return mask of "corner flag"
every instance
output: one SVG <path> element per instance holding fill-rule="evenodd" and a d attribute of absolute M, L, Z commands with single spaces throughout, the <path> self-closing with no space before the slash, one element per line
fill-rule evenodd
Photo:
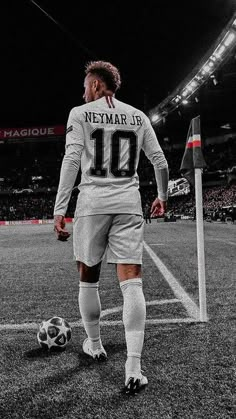
<path fill-rule="evenodd" d="M 200 128 L 200 116 L 192 119 L 190 125 L 188 132 L 185 151 L 183 157 L 180 170 L 182 174 L 191 184 L 195 186 L 196 221 L 197 237 L 198 274 L 199 292 L 199 298 L 200 314 L 199 319 L 204 322 L 207 321 L 206 298 L 205 269 L 204 237 L 203 214 L 202 184 L 202 170 L 206 165 L 205 161 L 202 154 Z"/>
<path fill-rule="evenodd" d="M 191 120 L 187 136 L 186 146 L 184 154 L 182 160 L 180 170 L 181 174 L 188 180 L 190 184 L 194 185 L 194 168 L 202 168 L 206 167 L 206 163 L 202 154 L 201 142 L 200 123 L 200 115 Z"/>

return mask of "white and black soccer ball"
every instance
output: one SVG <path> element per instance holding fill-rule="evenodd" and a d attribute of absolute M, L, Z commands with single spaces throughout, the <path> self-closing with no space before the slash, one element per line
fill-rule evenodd
<path fill-rule="evenodd" d="M 56 316 L 51 318 L 46 321 L 44 321 L 39 325 L 39 329 L 37 335 L 37 339 L 39 344 L 43 349 L 47 350 L 56 349 L 60 350 L 64 349 L 67 345 L 71 338 L 71 328 L 68 322 L 64 319 Z"/>

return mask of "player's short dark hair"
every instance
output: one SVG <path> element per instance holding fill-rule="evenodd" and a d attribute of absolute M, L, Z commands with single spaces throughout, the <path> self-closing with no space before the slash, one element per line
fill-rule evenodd
<path fill-rule="evenodd" d="M 119 70 L 113 65 L 109 62 L 101 61 L 91 61 L 86 65 L 85 70 L 85 74 L 91 74 L 96 75 L 106 84 L 107 88 L 113 92 L 116 92 L 120 87 L 121 83 L 121 79 Z"/>

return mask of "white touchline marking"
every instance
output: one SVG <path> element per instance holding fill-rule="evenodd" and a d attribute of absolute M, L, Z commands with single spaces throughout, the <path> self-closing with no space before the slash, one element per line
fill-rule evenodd
<path fill-rule="evenodd" d="M 154 300 L 147 302 L 146 301 L 146 305 L 150 306 L 155 305 L 159 305 L 175 303 L 180 302 L 179 299 L 175 298 L 177 299 L 172 299 L 158 300 Z"/>
<path fill-rule="evenodd" d="M 162 243 L 149 243 L 149 245 L 156 246 L 163 246 L 166 244 Z"/>
<path fill-rule="evenodd" d="M 182 303 L 190 317 L 194 317 L 198 321 L 200 317 L 200 311 L 197 305 L 196 304 L 190 297 L 186 292 L 183 287 L 179 284 L 177 280 L 163 263 L 145 241 L 143 241 L 144 247 L 147 252 L 161 273 L 166 280 L 173 291 L 175 295 Z"/>
<path fill-rule="evenodd" d="M 146 324 L 149 325 L 161 324 L 178 323 L 189 323 L 198 322 L 198 320 L 191 317 L 189 318 L 177 318 L 155 319 L 146 319 Z M 41 322 L 39 323 L 33 323 L 11 324 L 1 324 L 0 327 L 0 331 L 17 330 L 38 330 Z M 99 322 L 101 326 L 123 326 L 123 321 L 121 320 L 103 320 Z M 70 322 L 70 326 L 73 328 L 74 327 L 83 327 L 83 324 L 81 320 L 74 322 Z"/>
<path fill-rule="evenodd" d="M 181 302 L 186 309 L 190 317 L 188 318 L 184 318 L 146 319 L 146 324 L 154 325 L 157 324 L 180 323 L 186 323 L 197 322 L 199 321 L 200 313 L 199 309 L 195 303 L 181 286 L 176 279 L 167 268 L 164 264 L 147 244 L 144 240 L 144 247 L 147 252 L 152 259 L 159 270 L 167 281 L 174 293 L 177 298 L 173 299 L 163 300 L 153 300 L 145 303 L 147 306 L 168 304 L 172 304 L 176 303 Z M 39 329 L 40 322 L 38 323 L 33 322 L 28 323 L 14 324 L 13 323 L 7 324 L 0 324 L 0 331 L 13 330 L 35 330 Z M 101 320 L 101 326 L 114 326 L 123 325 L 123 320 Z M 108 309 L 102 311 L 101 318 L 114 313 L 122 311 L 123 307 L 121 306 Z M 75 322 L 70 322 L 71 327 L 83 327 L 82 319 Z"/>
<path fill-rule="evenodd" d="M 147 302 L 146 301 L 146 306 L 156 305 L 160 305 L 164 304 L 180 302 L 178 299 L 170 299 L 166 300 L 154 300 Z M 118 306 L 116 307 L 111 308 L 104 310 L 102 310 L 101 314 L 101 318 L 102 318 L 110 314 L 112 314 L 117 312 L 121 312 L 123 310 L 123 306 Z"/>
<path fill-rule="evenodd" d="M 41 322 L 37 323 L 33 322 L 32 323 L 28 323 L 14 324 L 13 323 L 7 324 L 1 324 L 0 327 L 0 331 L 9 330 L 31 330 L 38 329 Z"/>
<path fill-rule="evenodd" d="M 191 317 L 192 318 L 179 318 L 153 319 L 146 319 L 145 324 L 148 325 L 162 324 L 177 323 L 191 323 L 198 322 L 198 320 Z M 101 326 L 114 326 L 123 325 L 123 321 L 122 320 L 118 320 L 116 321 L 101 321 Z M 75 326 L 77 325 L 75 322 Z"/>
<path fill-rule="evenodd" d="M 27 323 L 15 324 L 11 323 L 9 324 L 0 324 L 0 331 L 5 330 L 22 330 L 26 329 L 31 330 L 38 329 L 41 321 L 38 323 L 33 322 Z M 161 305 L 168 304 L 172 304 L 180 302 L 178 299 L 169 299 L 167 300 L 153 300 L 145 303 L 148 306 Z M 115 313 L 123 311 L 123 306 L 118 306 L 108 309 L 102 310 L 101 314 L 101 318 Z M 172 319 L 147 319 L 148 324 L 165 323 L 171 323 L 176 322 Z M 122 325 L 124 321 L 120 320 L 116 320 L 112 321 L 108 320 L 101 320 L 100 324 L 103 326 L 116 325 Z M 80 320 L 73 322 L 69 322 L 72 327 L 74 326 L 83 327 L 82 320 Z M 177 318 L 177 322 L 179 321 Z"/>
<path fill-rule="evenodd" d="M 208 241 L 216 241 L 224 243 L 230 245 L 232 245 L 236 246 L 236 243 L 231 241 L 228 241 L 220 239 L 214 238 L 215 239 L 211 238 L 213 239 L 205 239 Z"/>

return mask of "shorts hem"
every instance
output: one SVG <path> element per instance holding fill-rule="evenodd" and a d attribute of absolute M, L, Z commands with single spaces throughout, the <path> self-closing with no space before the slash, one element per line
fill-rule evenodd
<path fill-rule="evenodd" d="M 118 259 L 114 260 L 111 259 L 107 260 L 107 264 L 133 264 L 142 265 L 142 260 L 138 260 L 124 259 Z"/>
<path fill-rule="evenodd" d="M 100 262 L 102 262 L 103 258 L 97 261 L 98 262 L 93 262 L 83 259 L 84 258 L 79 258 L 75 257 L 75 261 L 78 262 L 84 263 L 86 265 L 90 267 L 97 265 Z"/>

